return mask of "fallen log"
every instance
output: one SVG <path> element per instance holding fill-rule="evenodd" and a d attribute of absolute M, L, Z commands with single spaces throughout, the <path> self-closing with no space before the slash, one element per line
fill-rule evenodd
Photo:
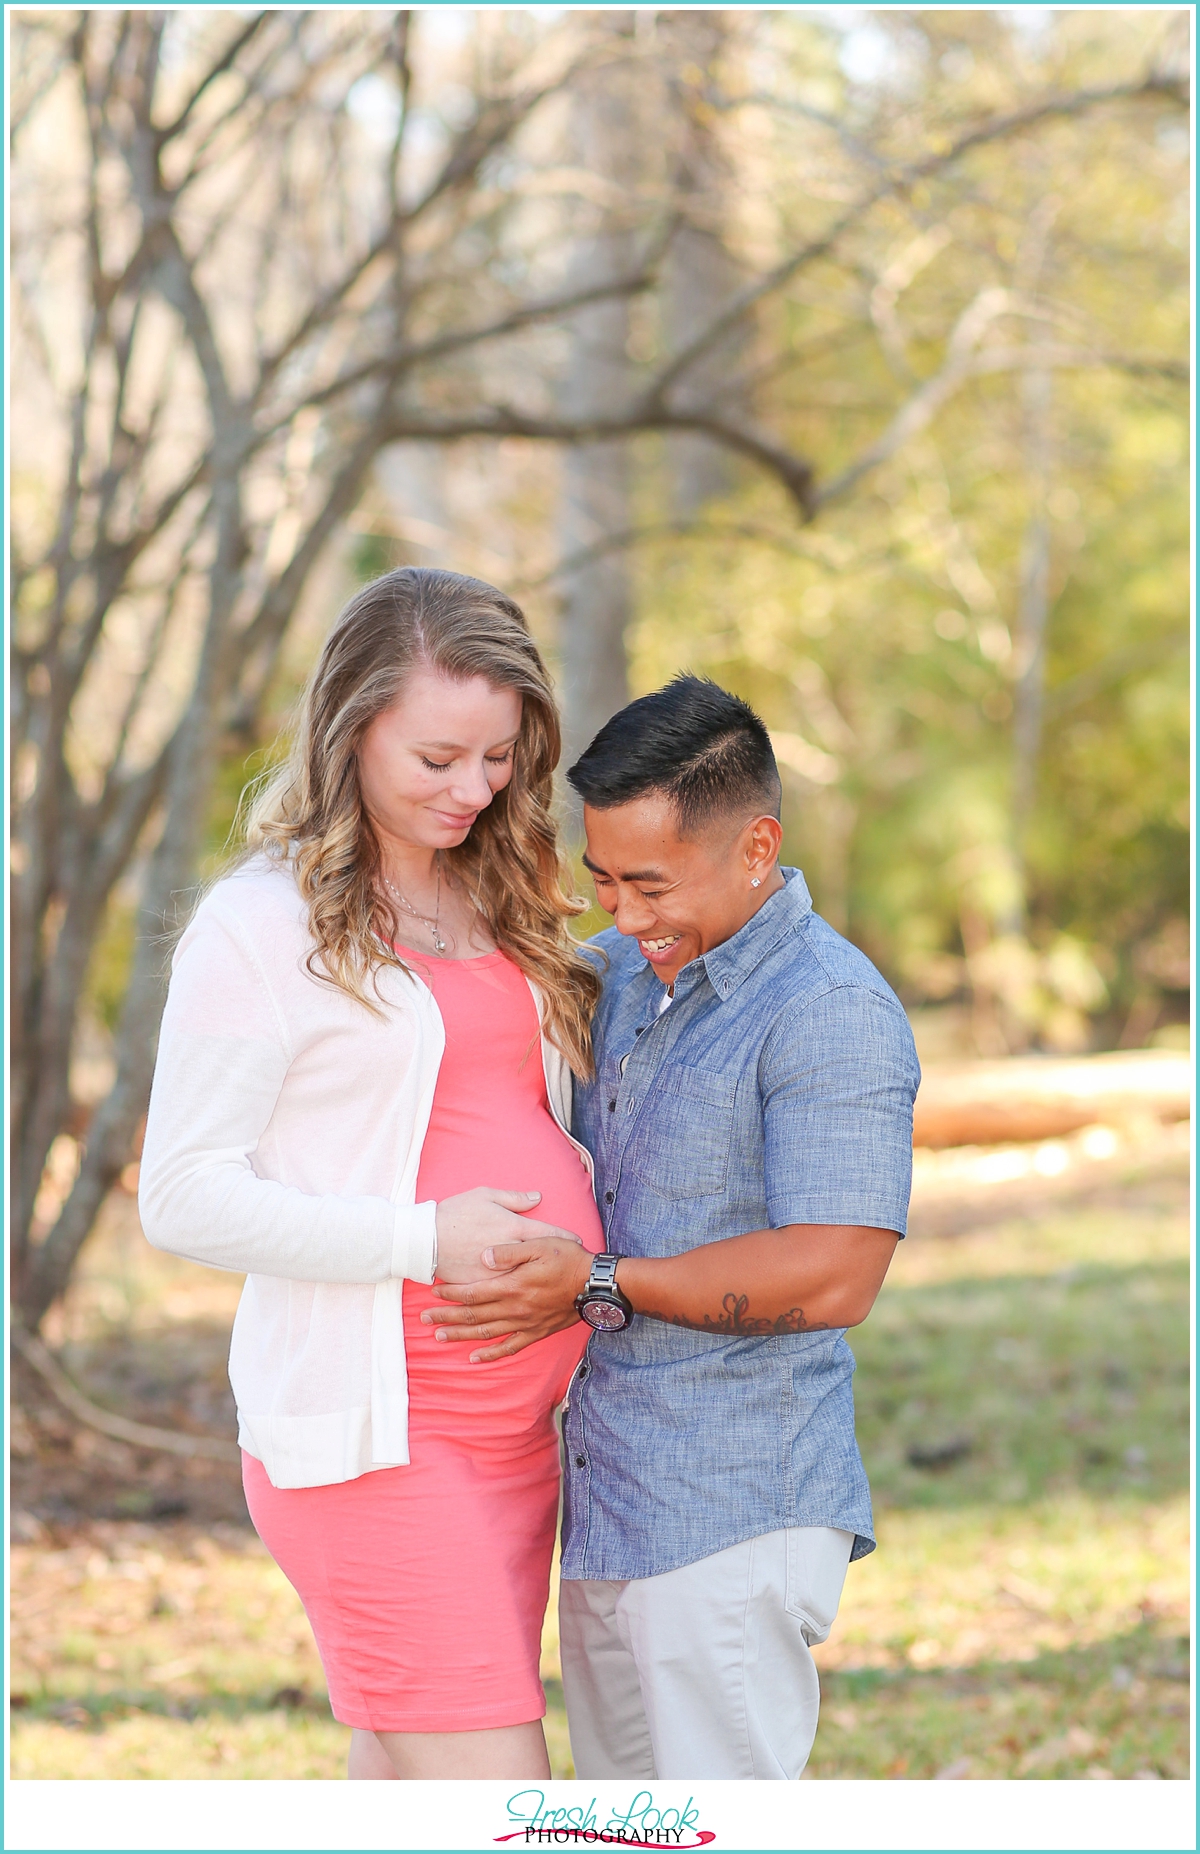
<path fill-rule="evenodd" d="M 934 1148 L 967 1145 L 991 1145 L 1053 1138 L 1093 1124 L 1121 1127 L 1150 1119 L 1165 1123 L 1190 1118 L 1192 1066 L 1189 1054 L 1149 1049 L 1080 1057 L 1020 1057 L 1003 1060 L 931 1066 L 924 1077 L 914 1111 L 914 1145 Z"/>

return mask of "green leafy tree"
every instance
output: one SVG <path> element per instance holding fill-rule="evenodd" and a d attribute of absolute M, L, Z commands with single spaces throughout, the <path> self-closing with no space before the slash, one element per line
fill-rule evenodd
<path fill-rule="evenodd" d="M 1179 952 L 1187 863 L 1186 131 L 1170 89 L 1129 82 L 1164 58 L 1161 17 L 1053 15 L 1037 39 L 1007 14 L 871 15 L 885 81 L 854 87 L 829 56 L 822 72 L 808 21 L 783 25 L 802 109 L 773 123 L 772 171 L 795 178 L 775 199 L 778 243 L 794 243 L 815 215 L 812 178 L 847 189 L 865 168 L 870 210 L 842 209 L 843 230 L 771 308 L 770 387 L 775 414 L 802 455 L 824 443 L 815 526 L 798 535 L 762 484 L 713 505 L 688 541 L 647 540 L 633 653 L 635 687 L 649 687 L 686 662 L 741 690 L 769 716 L 790 786 L 789 851 L 810 870 L 819 908 L 870 951 L 913 1003 L 968 999 L 978 1050 L 1082 1046 L 1095 1036 L 1139 1040 L 1185 975 Z M 884 153 L 920 179 L 893 191 L 876 174 Z M 963 132 L 962 121 L 985 104 L 1006 134 Z M 931 172 L 923 149 L 949 141 L 963 152 Z"/>

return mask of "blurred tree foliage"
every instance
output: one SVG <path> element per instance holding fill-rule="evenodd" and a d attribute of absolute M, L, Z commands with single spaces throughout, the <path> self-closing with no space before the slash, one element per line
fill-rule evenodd
<path fill-rule="evenodd" d="M 687 664 L 744 693 L 775 729 L 786 786 L 787 853 L 808 870 L 818 909 L 869 951 L 910 1002 L 969 1001 L 978 1050 L 1143 1040 L 1187 987 L 1188 494 L 1186 393 L 1182 367 L 1136 361 L 1187 353 L 1187 138 L 1182 123 L 1133 110 L 1072 115 L 1010 142 L 981 146 L 955 167 L 880 205 L 765 322 L 772 418 L 801 454 L 823 447 L 827 482 L 868 447 L 920 384 L 946 369 L 957 327 L 993 292 L 999 304 L 970 376 L 901 448 L 798 535 L 776 490 L 758 479 L 707 511 L 694 534 L 648 537 L 640 551 L 640 618 L 632 643 L 633 685 L 640 693 Z M 1034 63 L 1047 90 L 1102 84 L 1141 55 L 1152 14 L 1039 13 L 1037 32 L 1010 12 L 871 14 L 879 80 L 854 86 L 835 57 L 836 33 L 799 16 L 781 19 L 779 46 L 792 68 L 773 80 L 813 113 L 742 128 L 771 172 L 780 243 L 802 237 L 816 173 L 827 187 L 856 159 L 846 137 L 899 161 L 980 109 L 1016 109 Z M 1027 815 L 1018 805 L 1013 696 L 1031 664 L 1021 634 L 1024 558 L 1037 520 L 1047 529 L 1045 633 Z M 1032 469 L 1023 387 L 1033 370 L 1049 375 L 1048 469 Z"/>

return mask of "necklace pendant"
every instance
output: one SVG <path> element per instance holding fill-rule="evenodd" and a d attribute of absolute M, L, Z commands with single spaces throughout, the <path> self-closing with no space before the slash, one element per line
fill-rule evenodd
<path fill-rule="evenodd" d="M 443 954 L 446 950 L 446 944 L 439 931 L 435 928 L 433 931 L 433 942 L 435 950 L 439 954 Z"/>

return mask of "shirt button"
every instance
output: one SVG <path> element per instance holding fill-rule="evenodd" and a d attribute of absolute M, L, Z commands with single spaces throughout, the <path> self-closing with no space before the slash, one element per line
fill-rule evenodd
<path fill-rule="evenodd" d="M 616 1111 L 617 1103 L 616 1098 L 611 1098 L 608 1103 L 608 1111 L 611 1113 Z"/>
<path fill-rule="evenodd" d="M 611 1190 L 605 1191 L 604 1203 L 611 1205 L 614 1201 L 615 1193 Z"/>
<path fill-rule="evenodd" d="M 581 1365 L 578 1372 L 578 1376 L 581 1380 L 588 1375 L 588 1367 L 586 1363 Z"/>
<path fill-rule="evenodd" d="M 640 1026 L 635 1029 L 635 1036 L 639 1036 L 644 1033 L 645 1026 Z"/>
<path fill-rule="evenodd" d="M 586 1466 L 586 1457 L 581 1454 L 577 1454 L 575 1458 L 575 1465 L 581 1468 Z"/>

